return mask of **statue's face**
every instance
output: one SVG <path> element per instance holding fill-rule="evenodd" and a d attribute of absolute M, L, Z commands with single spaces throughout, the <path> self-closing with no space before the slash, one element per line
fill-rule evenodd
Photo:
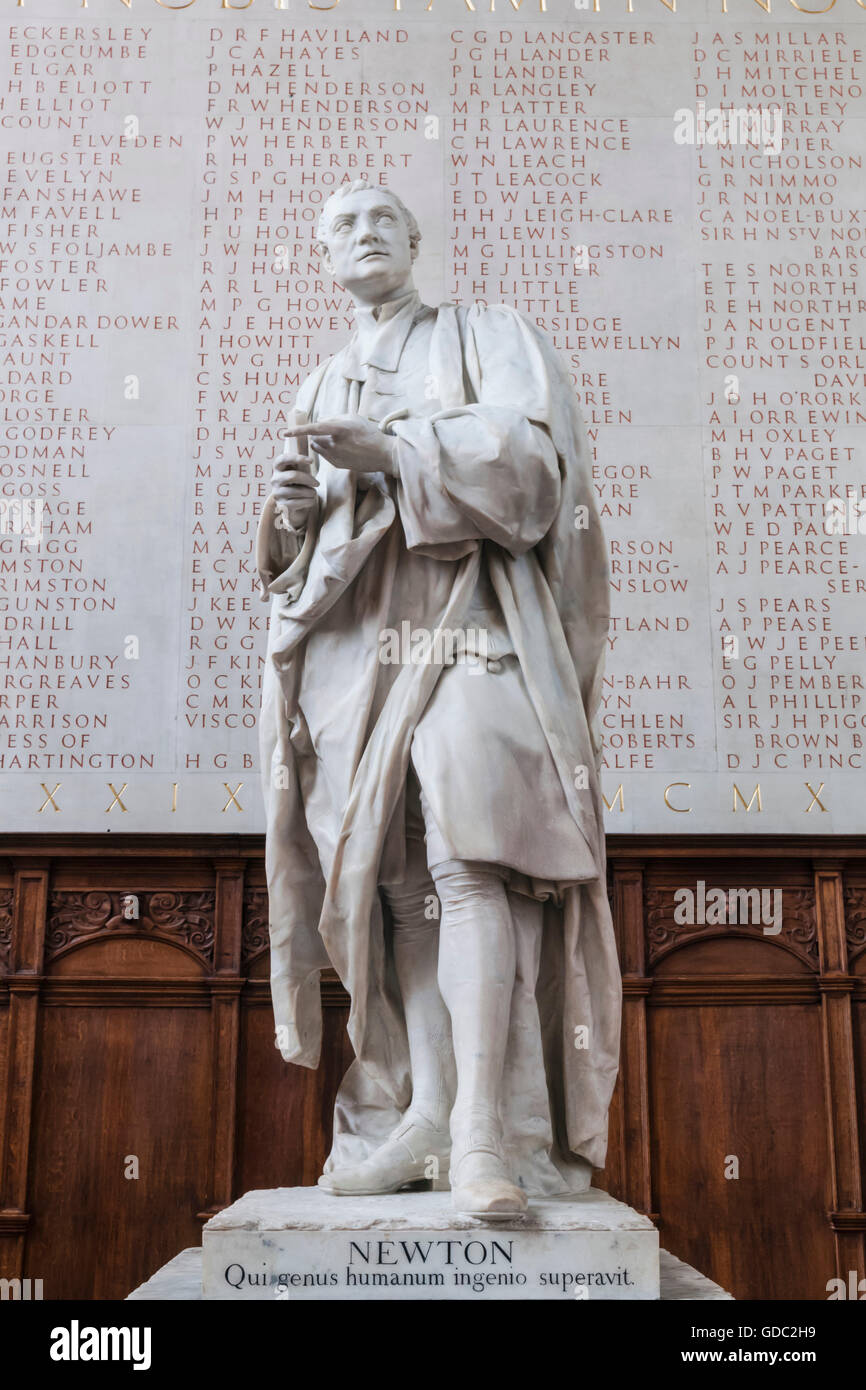
<path fill-rule="evenodd" d="M 386 195 L 371 189 L 352 192 L 335 200 L 322 238 L 328 250 L 322 259 L 335 280 L 359 300 L 373 304 L 380 303 L 408 280 L 413 260 L 406 222 L 400 210 Z"/>

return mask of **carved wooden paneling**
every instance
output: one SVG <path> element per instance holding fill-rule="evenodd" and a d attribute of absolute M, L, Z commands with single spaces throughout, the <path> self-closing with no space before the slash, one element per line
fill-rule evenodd
<path fill-rule="evenodd" d="M 39 1078 L 34 1115 L 29 1191 L 26 1271 L 44 1280 L 45 1298 L 121 1298 L 182 1248 L 200 1242 L 201 1225 L 195 1214 L 206 1203 L 211 1132 L 209 1105 L 213 1073 L 208 996 L 200 993 L 195 1004 L 146 1007 L 114 1001 L 103 1008 L 62 1003 L 42 1007 L 38 1037 Z"/>
<path fill-rule="evenodd" d="M 144 934 L 183 946 L 209 964 L 213 965 L 215 896 L 213 891 L 187 892 L 164 891 L 135 893 L 132 887 L 126 892 L 51 892 L 49 899 L 49 918 L 46 939 L 46 960 L 50 961 L 84 942 L 111 935 L 119 937 Z M 138 918 L 129 918 L 124 911 L 124 900 L 133 892 L 138 901 Z"/>
<path fill-rule="evenodd" d="M 834 1241 L 828 1222 L 830 1158 L 822 1110 L 823 1080 L 820 1004 L 724 1003 L 717 1007 L 705 1001 L 688 1007 L 669 1008 L 662 1003 L 648 1009 L 648 1045 L 652 1083 L 653 1178 L 662 1245 L 742 1298 L 825 1299 L 827 1280 L 835 1275 Z"/>
<path fill-rule="evenodd" d="M 844 892 L 844 909 L 849 963 L 866 950 L 866 881 L 860 880 L 855 882 L 847 881 Z"/>
<path fill-rule="evenodd" d="M 286 1066 L 275 1049 L 268 983 L 267 901 L 261 839 L 253 836 L 54 836 L 0 838 L 0 1022 L 6 1055 L 0 1077 L 0 1273 L 45 1279 L 46 1297 L 121 1297 L 179 1249 L 197 1243 L 205 1216 L 249 1188 L 315 1182 L 329 1147 L 334 1093 L 351 1059 L 345 991 L 331 971 L 323 974 L 324 1039 L 318 1071 Z M 609 837 L 609 891 L 624 979 L 623 1042 L 605 1178 L 615 1194 L 659 1219 L 663 1244 L 742 1296 L 824 1298 L 826 1278 L 863 1264 L 862 1116 L 866 1110 L 866 839 Z M 782 932 L 766 936 L 760 923 L 713 926 L 673 922 L 674 892 L 701 879 L 712 887 L 755 886 L 783 889 Z M 138 920 L 123 916 L 128 894 L 138 897 Z M 139 1177 L 124 1175 L 129 1156 L 138 1160 Z M 729 1158 L 738 1159 L 739 1176 L 725 1176 Z"/>
<path fill-rule="evenodd" d="M 268 895 L 265 887 L 247 887 L 244 897 L 241 959 L 246 966 L 268 950 Z"/>
<path fill-rule="evenodd" d="M 712 887 L 722 888 L 729 906 L 721 912 L 729 920 L 714 924 L 676 922 L 675 888 L 648 889 L 645 899 L 648 956 L 653 966 L 671 952 L 682 946 L 713 938 L 738 937 L 769 941 L 790 951 L 811 968 L 818 971 L 819 959 L 814 893 L 809 889 L 782 888 L 782 924 L 778 934 L 768 935 L 760 922 L 739 923 L 730 921 L 743 910 L 732 896 L 740 889 L 713 882 Z M 693 888 L 693 883 L 684 883 L 684 887 Z"/>
<path fill-rule="evenodd" d="M 849 971 L 848 933 L 845 920 L 843 862 L 825 860 L 814 863 L 814 879 L 819 932 L 825 1074 L 825 1114 L 831 1157 L 830 1170 L 831 1190 L 830 1219 L 836 1246 L 836 1264 L 839 1272 L 862 1268 L 866 1260 L 866 1223 L 863 1219 L 863 1183 L 861 1169 L 860 1128 L 852 1003 L 855 982 Z"/>
<path fill-rule="evenodd" d="M 243 993 L 237 1171 L 238 1192 L 268 1186 L 315 1185 L 330 1147 L 335 1093 L 353 1055 L 346 1031 L 348 999 L 341 987 L 328 986 L 332 1005 L 323 1009 L 323 1046 L 318 1070 L 287 1066 L 276 1049 L 269 991 L 265 981 L 251 983 Z"/>
<path fill-rule="evenodd" d="M 11 948 L 12 918 L 14 895 L 11 885 L 7 887 L 0 887 L 0 973 L 8 972 Z"/>

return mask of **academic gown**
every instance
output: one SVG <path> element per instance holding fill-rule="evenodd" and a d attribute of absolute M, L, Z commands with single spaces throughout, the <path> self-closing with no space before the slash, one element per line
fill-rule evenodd
<path fill-rule="evenodd" d="M 319 460 L 320 509 L 303 542 L 277 525 L 273 498 L 263 508 L 258 537 L 258 573 L 271 613 L 260 722 L 261 772 L 267 815 L 266 862 L 270 902 L 271 980 L 278 1042 L 284 1059 L 315 1068 L 319 1061 L 322 1027 L 318 972 L 331 963 L 351 995 L 349 1034 L 357 1055 L 338 1093 L 330 1167 L 360 1159 L 384 1139 L 412 1098 L 408 1048 L 399 992 L 386 942 L 379 893 L 384 861 L 399 853 L 402 802 L 415 733 L 436 706 L 437 685 L 453 691 L 456 669 L 428 663 L 391 666 L 380 661 L 381 634 L 400 612 L 402 589 L 411 596 L 412 628 L 461 628 L 489 587 L 557 775 L 573 851 L 552 880 L 544 820 L 533 814 L 533 788 L 514 759 L 513 794 L 529 831 L 511 886 L 543 903 L 541 941 L 517 939 L 518 970 L 504 1083 L 507 1154 L 528 1192 L 551 1193 L 582 1185 L 585 1165 L 604 1165 L 608 1108 L 617 1072 L 621 987 L 608 900 L 596 729 L 609 614 L 607 557 L 591 484 L 590 454 L 571 385 L 549 340 L 515 309 L 444 304 L 412 320 L 425 326 L 426 391 L 387 427 L 397 438 L 398 479 L 358 476 Z M 350 412 L 360 401 L 346 368 L 353 343 L 317 368 L 298 391 L 297 404 L 314 420 Z M 509 865 L 511 818 L 487 816 L 487 858 Z M 312 756 L 329 793 L 311 800 L 301 785 Z M 328 701 L 310 696 L 328 669 Z"/>

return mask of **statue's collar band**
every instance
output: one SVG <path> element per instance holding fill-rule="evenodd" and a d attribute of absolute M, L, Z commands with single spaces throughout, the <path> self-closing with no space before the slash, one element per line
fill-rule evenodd
<path fill-rule="evenodd" d="M 342 374 L 350 379 L 363 380 L 367 374 L 364 369 L 367 365 L 389 371 L 397 371 L 404 345 L 416 316 L 424 306 L 417 289 L 413 287 L 403 294 L 378 306 L 355 306 L 355 332 L 343 352 Z"/>

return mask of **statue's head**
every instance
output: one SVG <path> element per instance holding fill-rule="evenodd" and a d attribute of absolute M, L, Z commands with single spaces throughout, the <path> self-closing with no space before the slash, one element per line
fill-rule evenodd
<path fill-rule="evenodd" d="M 315 244 L 325 269 L 358 300 L 377 305 L 411 280 L 411 266 L 417 255 L 421 234 L 414 216 L 392 190 L 359 179 L 341 186 L 324 204 L 317 227 Z"/>

